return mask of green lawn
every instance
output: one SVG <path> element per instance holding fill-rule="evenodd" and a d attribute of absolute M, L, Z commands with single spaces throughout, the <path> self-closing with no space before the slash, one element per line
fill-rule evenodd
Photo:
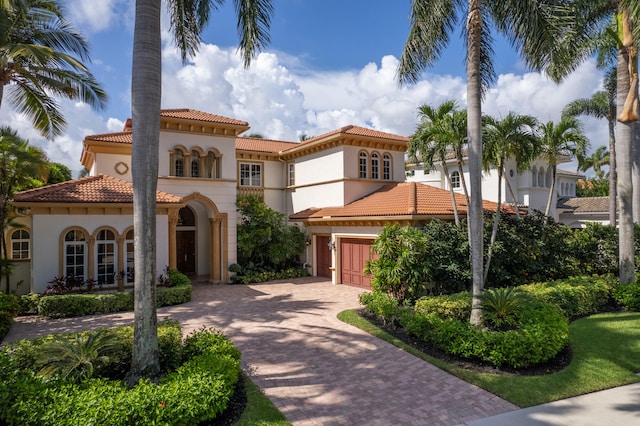
<path fill-rule="evenodd" d="M 251 380 L 247 376 L 243 374 L 243 378 L 247 395 L 247 405 L 240 419 L 235 425 L 238 426 L 292 426 L 273 404 Z"/>
<path fill-rule="evenodd" d="M 526 407 L 578 395 L 640 381 L 636 373 L 640 373 L 640 313 L 608 313 L 595 315 L 575 321 L 570 326 L 570 343 L 573 354 L 572 362 L 568 367 L 555 374 L 536 376 L 522 376 L 479 373 L 465 370 L 425 354 L 405 344 L 358 315 L 354 310 L 346 310 L 337 315 L 339 319 L 360 328 L 409 352 L 469 382 L 479 386 L 521 407 Z"/>

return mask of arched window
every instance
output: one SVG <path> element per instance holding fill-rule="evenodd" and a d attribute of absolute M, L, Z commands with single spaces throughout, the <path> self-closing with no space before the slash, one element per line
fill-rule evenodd
<path fill-rule="evenodd" d="M 79 230 L 71 230 L 64 235 L 64 275 L 67 277 L 76 277 L 83 280 L 86 278 L 87 266 L 87 245 L 85 233 Z"/>
<path fill-rule="evenodd" d="M 215 152 L 209 151 L 205 157 L 204 166 L 204 177 L 209 178 L 220 178 L 219 172 L 220 173 L 219 169 L 220 165 L 219 166 L 220 159 L 218 155 L 217 157 Z"/>
<path fill-rule="evenodd" d="M 380 168 L 380 161 L 379 156 L 376 152 L 371 155 L 371 178 L 374 179 L 379 179 L 380 175 L 379 166 Z"/>
<path fill-rule="evenodd" d="M 542 167 L 540 167 L 538 174 L 538 186 L 541 187 L 545 187 L 545 175 L 544 168 Z"/>
<path fill-rule="evenodd" d="M 195 151 L 191 151 L 190 158 L 191 169 L 190 171 L 191 173 L 191 177 L 200 177 L 200 155 L 198 152 L 194 150 Z"/>
<path fill-rule="evenodd" d="M 366 179 L 368 176 L 368 156 L 366 152 L 360 152 L 359 157 L 359 178 Z"/>
<path fill-rule="evenodd" d="M 537 169 L 534 165 L 531 169 L 530 174 L 531 172 L 531 187 L 537 187 Z"/>
<path fill-rule="evenodd" d="M 98 232 L 96 239 L 96 279 L 99 285 L 112 285 L 116 282 L 117 266 L 117 244 L 114 233 L 110 230 L 105 229 Z"/>
<path fill-rule="evenodd" d="M 386 180 L 391 180 L 391 158 L 389 154 L 384 154 L 383 157 L 383 179 Z"/>
<path fill-rule="evenodd" d="M 26 259 L 30 259 L 30 252 L 29 248 L 30 242 L 30 236 L 28 231 L 22 229 L 14 231 L 11 235 L 11 259 L 17 260 Z"/>
<path fill-rule="evenodd" d="M 550 165 L 547 169 L 546 174 L 545 185 L 548 189 L 549 188 L 551 187 L 552 175 L 552 169 Z"/>
<path fill-rule="evenodd" d="M 567 193 L 567 191 L 566 184 L 564 183 L 561 184 L 560 192 L 562 196 L 566 195 Z"/>
<path fill-rule="evenodd" d="M 125 235 L 124 249 L 125 251 L 125 263 L 124 278 L 125 284 L 130 285 L 134 283 L 134 267 L 135 263 L 134 258 L 134 232 L 132 228 Z"/>
<path fill-rule="evenodd" d="M 177 226 L 196 226 L 196 222 L 195 215 L 192 209 L 188 206 L 180 209 L 179 212 L 179 216 Z"/>
<path fill-rule="evenodd" d="M 180 177 L 184 176 L 184 152 L 180 149 L 175 149 L 173 153 L 173 175 Z"/>
<path fill-rule="evenodd" d="M 455 171 L 451 173 L 450 177 L 451 181 L 451 185 L 453 189 L 458 189 L 462 186 L 461 185 L 460 175 L 458 171 Z"/>

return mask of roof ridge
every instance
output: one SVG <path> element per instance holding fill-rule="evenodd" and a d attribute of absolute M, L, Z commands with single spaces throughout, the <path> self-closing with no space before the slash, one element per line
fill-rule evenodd
<path fill-rule="evenodd" d="M 80 184 L 97 180 L 104 178 L 105 174 L 100 174 L 93 176 L 86 176 L 81 178 L 73 179 L 53 184 L 45 185 L 40 187 L 28 189 L 29 190 L 20 191 L 20 193 L 29 193 L 37 191 L 42 192 L 49 192 L 53 190 L 59 189 L 62 187 Z"/>

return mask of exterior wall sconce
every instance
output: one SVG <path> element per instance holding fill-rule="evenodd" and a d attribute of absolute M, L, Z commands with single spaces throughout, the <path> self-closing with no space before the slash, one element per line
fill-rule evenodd
<path fill-rule="evenodd" d="M 330 251 L 334 251 L 335 249 L 335 243 L 333 239 L 331 238 L 330 237 L 328 244 L 328 248 L 329 246 Z"/>

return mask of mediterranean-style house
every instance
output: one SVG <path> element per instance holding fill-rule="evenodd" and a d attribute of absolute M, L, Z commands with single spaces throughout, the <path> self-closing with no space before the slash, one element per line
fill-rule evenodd
<path fill-rule="evenodd" d="M 229 265 L 236 262 L 237 195 L 259 194 L 268 206 L 287 215 L 290 221 L 306 233 L 308 246 L 301 260 L 312 275 L 325 277 L 333 283 L 369 287 L 370 279 L 362 272 L 371 244 L 386 223 L 396 223 L 417 226 L 435 218 L 453 220 L 453 212 L 450 192 L 433 174 L 423 175 L 423 183 L 405 179 L 405 154 L 409 138 L 356 126 L 347 126 L 301 142 L 280 141 L 242 137 L 249 127 L 247 122 L 190 109 L 167 109 L 161 111 L 160 156 L 156 215 L 157 251 L 156 255 L 157 275 L 161 274 L 167 266 L 211 283 L 229 282 Z M 14 269 L 11 280 L 12 287 L 17 293 L 43 292 L 54 277 L 74 276 L 92 280 L 106 288 L 131 288 L 133 260 L 133 194 L 131 168 L 132 122 L 129 118 L 122 132 L 86 136 L 80 162 L 90 171 L 87 177 L 18 193 L 14 198 L 16 226 L 6 230 L 5 235 Z M 514 176 L 520 204 L 544 201 L 548 191 L 544 164 L 536 164 L 530 174 Z M 560 186 L 570 194 L 575 190 L 573 176 L 561 176 Z M 464 195 L 455 193 L 460 214 L 466 214 Z M 485 209 L 495 211 L 496 203 L 484 200 Z M 522 182 L 532 179 L 532 172 L 535 179 L 525 192 Z"/>

